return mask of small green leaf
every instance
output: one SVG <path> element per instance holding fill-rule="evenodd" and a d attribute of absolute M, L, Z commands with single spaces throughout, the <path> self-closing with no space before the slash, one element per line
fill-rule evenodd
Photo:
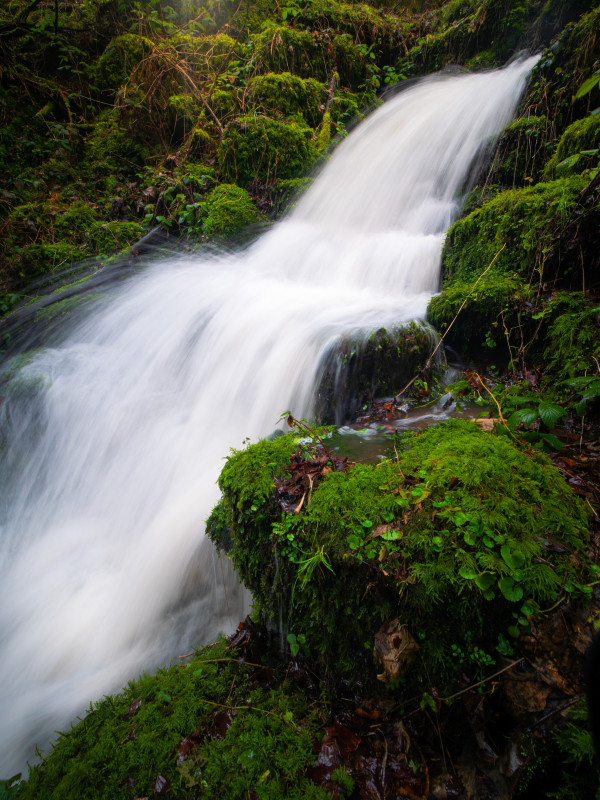
<path fill-rule="evenodd" d="M 600 81 L 600 72 L 596 72 L 581 85 L 578 90 L 576 94 L 574 99 L 580 99 L 591 91 Z"/>
<path fill-rule="evenodd" d="M 540 417 L 546 426 L 551 429 L 556 423 L 565 413 L 565 409 L 555 404 L 545 401 L 544 401 L 539 404 L 538 410 Z"/>
<path fill-rule="evenodd" d="M 519 586 L 515 586 L 514 580 L 509 576 L 503 576 L 498 583 L 501 592 L 506 599 L 512 602 L 517 602 L 523 598 L 523 588 Z"/>
<path fill-rule="evenodd" d="M 459 575 L 467 580 L 473 580 L 478 577 L 478 573 L 474 569 L 464 566 L 459 569 Z"/>
<path fill-rule="evenodd" d="M 517 570 L 524 566 L 525 562 L 525 558 L 521 553 L 513 552 L 508 544 L 506 544 L 501 547 L 501 555 L 504 561 L 511 570 Z"/>
<path fill-rule="evenodd" d="M 556 173 L 560 173 L 568 171 L 570 169 L 579 161 L 580 157 L 579 153 L 577 153 L 568 157 L 556 165 L 555 169 Z"/>
<path fill-rule="evenodd" d="M 495 575 L 490 572 L 483 572 L 485 573 L 478 574 L 475 579 L 476 586 L 484 592 L 487 592 L 495 581 Z"/>

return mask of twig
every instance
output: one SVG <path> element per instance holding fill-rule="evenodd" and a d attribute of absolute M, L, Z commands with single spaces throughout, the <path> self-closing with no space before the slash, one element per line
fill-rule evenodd
<path fill-rule="evenodd" d="M 441 702 L 446 702 L 459 696 L 477 687 L 486 683 L 520 663 L 524 659 L 518 659 L 495 673 L 474 684 L 469 685 L 464 689 L 448 697 L 440 698 Z"/>

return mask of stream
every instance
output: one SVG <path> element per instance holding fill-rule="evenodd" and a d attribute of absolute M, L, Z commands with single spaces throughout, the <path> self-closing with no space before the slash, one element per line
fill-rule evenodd
<path fill-rule="evenodd" d="M 64 730 L 99 697 L 118 690 L 139 673 L 163 665 L 232 629 L 248 610 L 249 599 L 226 562 L 218 558 L 203 532 L 204 522 L 219 496 L 216 480 L 229 449 L 273 432 L 284 410 L 309 419 L 320 367 L 341 336 L 424 318 L 428 301 L 437 290 L 444 233 L 460 209 L 460 200 L 485 150 L 511 119 L 535 57 L 494 72 L 431 77 L 403 90 L 364 120 L 338 148 L 310 190 L 287 218 L 242 253 L 200 257 L 176 255 L 159 261 L 123 280 L 113 298 L 69 328 L 49 347 L 34 350 L 5 365 L 0 413 L 0 778 L 12 775 L 34 758 L 36 744 L 45 751 L 58 730 Z"/>

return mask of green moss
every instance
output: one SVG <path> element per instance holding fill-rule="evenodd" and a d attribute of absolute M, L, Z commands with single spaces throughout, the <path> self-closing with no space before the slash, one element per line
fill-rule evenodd
<path fill-rule="evenodd" d="M 103 90 L 115 91 L 128 80 L 132 71 L 154 48 L 154 43 L 145 37 L 131 33 L 127 33 L 117 37 L 110 42 L 105 51 L 98 61 L 96 69 L 97 80 L 99 88 Z"/>
<path fill-rule="evenodd" d="M 114 221 L 97 223 L 90 228 L 89 233 L 89 238 L 93 245 L 95 252 L 101 255 L 109 254 L 120 251 L 132 245 L 143 236 L 145 231 L 143 227 L 140 223 L 132 221 Z"/>
<path fill-rule="evenodd" d="M 544 312 L 544 321 L 548 324 L 544 337 L 545 351 L 544 355 L 548 376 L 551 380 L 563 380 L 587 374 L 593 374 L 600 358 L 600 339 L 598 335 L 600 328 L 600 308 L 597 303 L 591 301 L 581 293 L 558 293 L 553 296 Z"/>
<path fill-rule="evenodd" d="M 287 72 L 305 78 L 311 77 L 322 82 L 328 81 L 330 76 L 331 58 L 326 51 L 325 47 L 320 43 L 317 36 L 310 31 L 291 28 L 286 25 L 269 24 L 261 34 L 255 37 L 255 61 L 265 72 L 274 73 L 282 73 Z"/>
<path fill-rule="evenodd" d="M 302 79 L 287 72 L 278 74 L 271 73 L 253 78 L 249 83 L 250 97 L 253 103 L 262 108 L 266 113 L 288 117 L 300 114 L 311 127 L 316 127 L 324 115 L 322 110 L 327 94 L 327 87 L 313 79 Z"/>
<path fill-rule="evenodd" d="M 580 194 L 587 182 L 584 177 L 575 176 L 546 183 L 542 183 L 531 187 L 502 192 L 479 209 L 454 224 L 448 231 L 443 252 L 443 273 L 446 280 L 470 281 L 480 276 L 498 253 L 489 275 L 517 275 L 526 280 L 538 282 L 567 277 L 564 263 L 559 277 L 557 264 L 549 260 L 557 231 L 566 226 L 577 211 Z"/>
<path fill-rule="evenodd" d="M 205 201 L 206 217 L 203 225 L 205 233 L 210 236 L 224 236 L 233 234 L 245 226 L 258 221 L 258 213 L 247 191 L 235 185 L 229 184 L 221 184 L 211 191 L 207 196 Z"/>
<path fill-rule="evenodd" d="M 90 133 L 85 140 L 85 160 L 88 167 L 96 173 L 102 174 L 113 173 L 119 173 L 134 177 L 142 166 L 149 153 L 147 146 L 139 141 L 134 131 L 125 119 L 121 119 L 117 109 L 108 109 L 100 114 Z"/>
<path fill-rule="evenodd" d="M 191 661 L 138 678 L 121 693 L 98 701 L 72 730 L 62 735 L 42 763 L 32 768 L 28 782 L 20 784 L 18 800 L 48 797 L 58 800 L 129 800 L 143 796 L 158 796 L 161 782 L 171 796 L 185 800 L 205 796 L 234 800 L 246 798 L 250 791 L 259 800 L 282 798 L 325 800 L 329 796 L 305 775 L 314 758 L 313 747 L 318 717 L 299 688 L 285 683 L 282 675 L 274 674 L 270 688 L 264 688 L 254 678 L 255 671 L 220 642 L 195 654 Z"/>
<path fill-rule="evenodd" d="M 567 128 L 560 139 L 555 152 L 545 168 L 546 175 L 551 176 L 558 174 L 563 175 L 573 172 L 580 172 L 587 167 L 595 166 L 600 163 L 600 115 L 591 115 L 576 121 Z"/>
<path fill-rule="evenodd" d="M 317 653 L 323 664 L 367 682 L 374 677 L 374 665 L 365 649 L 383 622 L 398 619 L 420 643 L 428 684 L 453 679 L 455 666 L 448 661 L 448 646 L 471 632 L 488 652 L 493 652 L 499 635 L 515 624 L 513 613 L 527 626 L 525 617 L 544 604 L 552 604 L 565 586 L 576 593 L 586 574 L 587 522 L 585 510 L 564 483 L 559 473 L 543 456 L 522 452 L 508 438 L 482 433 L 474 423 L 456 420 L 433 427 L 404 441 L 397 461 L 386 461 L 376 466 L 358 465 L 327 475 L 306 497 L 300 514 L 283 514 L 273 498 L 273 482 L 285 476 L 285 459 L 297 446 L 293 436 L 258 443 L 231 455 L 218 481 L 224 497 L 208 523 L 209 534 L 218 545 L 227 548 L 244 581 L 259 602 L 263 614 L 297 634 L 303 633 L 311 653 Z M 416 667 L 406 680 L 420 680 L 420 667 Z"/>
<path fill-rule="evenodd" d="M 496 364 L 508 361 L 511 357 L 506 346 L 505 330 L 512 330 L 520 326 L 524 337 L 534 326 L 527 313 L 535 293 L 530 286 L 516 278 L 508 276 L 493 276 L 482 280 L 475 286 L 470 282 L 454 281 L 445 286 L 440 294 L 433 297 L 428 305 L 427 318 L 441 333 L 445 333 L 460 310 L 460 314 L 448 332 L 445 342 L 457 351 L 467 354 L 472 358 L 482 354 L 492 355 Z"/>
<path fill-rule="evenodd" d="M 486 178 L 486 183 L 499 184 L 505 187 L 525 186 L 540 178 L 543 166 L 548 156 L 547 144 L 549 128 L 549 122 L 546 116 L 528 116 L 520 118 L 509 125 L 503 132 L 498 142 L 491 167 Z"/>
<path fill-rule="evenodd" d="M 18 271 L 20 278 L 27 281 L 38 275 L 58 270 L 66 265 L 83 259 L 90 255 L 88 251 L 80 246 L 65 242 L 55 242 L 57 243 L 29 244 L 15 250 L 15 264 L 14 269 Z"/>
<path fill-rule="evenodd" d="M 265 184 L 281 179 L 301 177 L 316 157 L 316 148 L 312 138 L 312 130 L 301 123 L 277 121 L 263 116 L 241 116 L 227 126 L 224 137 L 217 154 L 220 169 L 225 180 L 246 187 L 255 181 Z"/>

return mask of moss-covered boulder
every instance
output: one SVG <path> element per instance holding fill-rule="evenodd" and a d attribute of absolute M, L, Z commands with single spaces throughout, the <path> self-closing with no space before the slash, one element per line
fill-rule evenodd
<path fill-rule="evenodd" d="M 203 222 L 203 231 L 210 236 L 231 236 L 246 226 L 258 220 L 258 212 L 247 191 L 239 186 L 228 184 L 221 184 L 212 190 L 206 197 L 205 206 L 206 216 Z"/>
<path fill-rule="evenodd" d="M 336 423 L 341 424 L 356 417 L 362 408 L 373 399 L 393 395 L 399 391 L 425 367 L 435 347 L 434 337 L 430 327 L 414 322 L 392 329 L 382 328 L 368 335 L 355 334 L 344 336 L 329 353 L 320 370 L 321 377 L 317 391 L 315 416 L 324 424 Z"/>
<path fill-rule="evenodd" d="M 222 175 L 226 181 L 247 187 L 254 182 L 265 184 L 271 183 L 278 179 L 300 178 L 307 170 L 316 157 L 316 146 L 312 139 L 313 130 L 300 122 L 284 122 L 264 116 L 254 116 L 248 115 L 239 117 L 228 125 L 217 155 Z"/>
<path fill-rule="evenodd" d="M 96 68 L 96 78 L 100 89 L 114 92 L 129 79 L 132 71 L 143 59 L 151 53 L 154 47 L 154 43 L 146 37 L 130 33 L 125 33 L 112 40 L 98 61 Z"/>
<path fill-rule="evenodd" d="M 566 287 L 572 281 L 578 289 L 581 284 L 581 250 L 574 254 L 568 246 L 568 239 L 577 233 L 571 225 L 590 226 L 591 238 L 579 236 L 584 255 L 589 258 L 587 267 L 588 279 L 598 281 L 597 265 L 599 256 L 596 247 L 597 240 L 592 231 L 597 229 L 599 211 L 597 201 L 582 205 L 590 179 L 582 174 L 520 189 L 502 192 L 478 209 L 455 223 L 448 231 L 443 252 L 443 274 L 445 281 L 475 281 L 494 262 L 490 269 L 489 275 L 517 276 L 536 285 L 554 281 Z"/>
<path fill-rule="evenodd" d="M 472 282 L 452 281 L 440 293 L 432 298 L 428 306 L 427 318 L 436 329 L 445 336 L 444 343 L 468 358 L 493 357 L 496 364 L 509 362 L 514 354 L 507 348 L 507 332 L 518 329 L 523 338 L 528 338 L 537 325 L 530 312 L 535 293 L 530 285 L 513 276 L 492 276 L 474 286 Z M 516 342 L 509 338 L 508 342 L 512 346 Z"/>
<path fill-rule="evenodd" d="M 499 653 L 518 648 L 518 639 L 541 609 L 576 594 L 588 592 L 586 511 L 545 456 L 521 450 L 509 437 L 482 432 L 474 423 L 454 420 L 401 440 L 396 458 L 374 465 L 344 465 L 322 444 L 312 447 L 305 438 L 289 435 L 257 443 L 230 455 L 218 481 L 224 495 L 208 521 L 208 533 L 218 547 L 227 551 L 260 607 L 262 616 L 297 637 L 301 634 L 311 654 L 336 673 L 369 685 L 377 671 L 372 654 L 374 642 L 381 656 L 382 638 L 391 637 L 392 657 L 384 658 L 383 681 L 451 685 L 462 665 L 451 658 L 451 645 L 461 648 L 467 641 L 492 663 Z M 422 656 L 411 665 L 407 656 L 418 648 Z"/>
<path fill-rule="evenodd" d="M 327 96 L 327 86 L 312 79 L 303 79 L 287 73 L 270 73 L 253 78 L 249 83 L 250 97 L 253 103 L 267 113 L 287 117 L 299 115 L 313 128 L 317 126 L 323 117 L 325 103 Z"/>
<path fill-rule="evenodd" d="M 548 156 L 549 122 L 545 116 L 526 115 L 511 123 L 503 132 L 498 142 L 492 163 L 488 172 L 486 183 L 497 184 L 504 187 L 526 186 L 540 179 L 543 166 Z"/>

